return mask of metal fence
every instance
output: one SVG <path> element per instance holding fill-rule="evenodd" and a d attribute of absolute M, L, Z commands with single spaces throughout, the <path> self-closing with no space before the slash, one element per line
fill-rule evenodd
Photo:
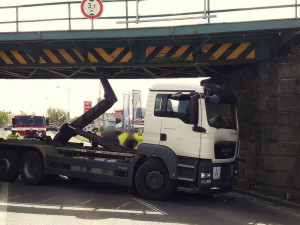
<path fill-rule="evenodd" d="M 143 1 L 150 5 L 152 0 L 102 0 L 105 14 L 100 18 L 94 20 L 86 19 L 80 12 L 80 1 L 33 4 L 13 6 L 4 6 L 0 7 L 0 33 L 7 32 L 41 31 L 50 30 L 95 30 L 102 29 L 131 28 L 155 26 L 169 26 L 210 23 L 238 22 L 247 21 L 285 19 L 298 18 L 298 7 L 297 0 L 285 0 L 285 4 L 271 5 L 265 6 L 228 8 L 224 9 L 214 9 L 212 6 L 215 0 L 202 0 L 203 8 L 199 10 L 184 12 L 169 13 L 151 14 L 142 13 L 138 10 L 142 8 Z M 228 6 L 233 5 L 233 1 L 227 0 Z M 188 4 L 190 0 L 186 0 L 183 4 Z M 106 12 L 106 6 L 109 10 Z M 48 13 L 52 15 L 47 17 Z"/>

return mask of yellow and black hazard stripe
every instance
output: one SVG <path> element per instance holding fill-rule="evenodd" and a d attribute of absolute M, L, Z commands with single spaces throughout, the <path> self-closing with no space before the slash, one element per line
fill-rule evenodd
<path fill-rule="evenodd" d="M 246 59 L 255 59 L 255 44 L 250 42 L 245 42 L 243 43 L 234 43 L 212 44 L 205 44 L 200 51 L 196 53 L 201 59 L 212 60 L 223 60 Z M 146 48 L 146 61 L 148 62 L 163 61 L 164 59 L 172 61 L 175 60 L 186 61 L 190 61 L 194 60 L 194 54 L 192 45 L 182 45 L 180 46 L 162 46 L 160 47 L 154 46 Z M 132 53 L 129 47 L 118 47 L 116 48 L 94 48 L 88 49 L 87 56 L 87 62 L 94 63 L 123 63 L 130 62 L 132 58 Z M 84 58 L 78 49 L 42 49 L 40 52 L 40 56 L 39 60 L 41 64 L 72 64 L 85 62 Z M 0 51 L 0 65 L 7 65 L 30 64 L 35 63 L 34 56 L 30 55 L 28 51 L 20 50 L 13 50 L 9 51 Z"/>
<path fill-rule="evenodd" d="M 84 59 L 77 49 L 43 49 L 40 53 L 40 62 L 41 64 L 50 63 L 54 63 L 58 64 L 63 63 L 63 64 L 74 63 L 79 63 L 84 62 Z"/>
<path fill-rule="evenodd" d="M 153 47 L 147 47 L 146 50 L 146 60 L 147 62 L 156 61 L 163 58 L 169 59 L 168 58 L 174 59 L 187 60 L 187 61 L 193 59 L 192 53 L 193 54 L 191 45 L 184 45 L 180 46 L 173 46 Z"/>
<path fill-rule="evenodd" d="M 198 54 L 199 54 L 202 59 L 215 60 L 222 60 L 245 59 L 255 59 L 255 47 L 254 43 L 248 42 L 243 43 L 235 43 L 213 44 L 205 44 L 202 48 Z M 151 62 L 156 61 L 163 59 L 168 59 L 172 60 L 177 59 L 188 61 L 194 60 L 193 49 L 191 45 L 184 45 L 180 46 L 173 46 L 151 47 L 146 48 L 146 58 L 147 62 Z"/>
<path fill-rule="evenodd" d="M 249 42 L 246 42 L 242 43 L 234 43 L 214 44 L 208 44 L 204 45 L 199 54 L 203 58 L 207 58 L 211 60 L 223 60 L 244 59 L 254 59 L 255 57 L 255 47 L 254 43 Z"/>
<path fill-rule="evenodd" d="M 22 50 L 16 51 L 12 50 L 14 51 L 0 51 L 0 64 L 12 65 L 15 64 L 26 64 L 33 63 L 34 61 L 30 55 L 26 52 Z"/>
<path fill-rule="evenodd" d="M 56 49 L 52 50 L 48 49 L 43 49 L 40 53 L 40 62 L 41 64 L 52 63 L 77 63 L 84 62 L 84 60 L 82 56 L 77 49 Z M 34 57 L 27 52 L 22 50 L 18 50 L 16 51 L 0 51 L 0 64 L 4 64 L 8 65 L 15 64 L 13 65 L 20 64 L 30 64 L 35 63 Z"/>
<path fill-rule="evenodd" d="M 118 48 L 95 48 L 89 49 L 88 54 L 88 60 L 93 63 L 98 63 L 98 62 L 102 63 L 121 62 L 128 62 L 130 61 L 132 57 L 132 53 L 130 50 L 130 48 L 120 47 Z"/>
<path fill-rule="evenodd" d="M 116 48 L 93 48 L 88 50 L 88 62 L 97 63 L 125 62 L 129 62 L 132 57 L 132 53 L 129 48 L 121 47 Z M 85 61 L 81 53 L 76 49 L 42 49 L 40 52 L 40 64 L 66 64 L 81 63 Z M 13 64 L 30 64 L 35 63 L 34 57 L 27 52 L 18 50 L 19 51 L 0 51 L 0 64 L 4 64 L 8 65 Z"/>

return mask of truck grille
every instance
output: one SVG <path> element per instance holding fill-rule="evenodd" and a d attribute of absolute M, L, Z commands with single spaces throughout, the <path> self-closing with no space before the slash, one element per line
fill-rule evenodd
<path fill-rule="evenodd" d="M 236 144 L 236 142 L 232 142 L 226 141 L 224 142 L 219 142 L 215 144 L 214 148 L 215 154 L 215 158 L 218 159 L 222 159 L 233 158 L 235 154 Z"/>
<path fill-rule="evenodd" d="M 227 180 L 231 175 L 232 177 L 232 167 L 229 163 L 229 165 L 223 165 L 221 168 L 221 180 Z"/>

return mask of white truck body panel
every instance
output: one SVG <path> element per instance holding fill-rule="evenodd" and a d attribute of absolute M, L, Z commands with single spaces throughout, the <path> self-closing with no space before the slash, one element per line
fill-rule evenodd
<path fill-rule="evenodd" d="M 160 136 L 160 132 L 159 131 L 161 127 L 161 117 L 158 117 L 154 116 L 154 111 L 155 99 L 156 93 L 154 92 L 149 92 L 148 96 L 147 105 L 145 112 L 145 118 L 146 118 L 144 122 L 144 134 L 143 141 L 144 143 L 155 144 L 159 145 Z"/>

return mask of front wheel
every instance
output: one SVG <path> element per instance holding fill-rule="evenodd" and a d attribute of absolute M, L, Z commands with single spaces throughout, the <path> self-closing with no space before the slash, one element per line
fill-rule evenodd
<path fill-rule="evenodd" d="M 19 157 L 14 150 L 4 150 L 0 152 L 0 180 L 9 181 L 13 181 L 17 179 L 19 175 L 18 166 L 19 168 Z"/>
<path fill-rule="evenodd" d="M 135 182 L 138 193 L 143 197 L 147 199 L 154 200 L 164 200 L 170 197 L 174 192 L 176 188 L 176 181 L 171 179 L 170 179 L 168 170 L 164 164 L 160 161 L 155 159 L 150 159 L 144 163 L 138 168 L 135 179 Z"/>
<path fill-rule="evenodd" d="M 30 151 L 30 152 L 25 153 L 21 159 L 20 166 L 20 175 L 24 183 L 30 185 L 37 185 L 43 182 L 45 177 L 44 174 L 44 163 L 42 158 L 39 153 L 34 151 Z"/>

